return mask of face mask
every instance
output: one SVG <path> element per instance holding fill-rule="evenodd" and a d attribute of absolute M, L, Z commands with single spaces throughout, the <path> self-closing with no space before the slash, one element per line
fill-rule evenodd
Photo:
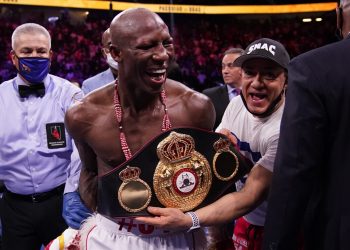
<path fill-rule="evenodd" d="M 118 70 L 118 62 L 115 61 L 112 57 L 110 53 L 107 53 L 107 58 L 106 60 L 109 66 L 114 69 L 117 70 Z"/>
<path fill-rule="evenodd" d="M 42 82 L 43 80 L 47 75 L 49 71 L 50 65 L 50 59 L 48 58 L 32 57 L 23 57 L 21 58 L 17 57 L 18 59 L 18 63 L 19 67 L 18 71 L 21 76 L 30 83 L 33 84 L 37 84 Z"/>

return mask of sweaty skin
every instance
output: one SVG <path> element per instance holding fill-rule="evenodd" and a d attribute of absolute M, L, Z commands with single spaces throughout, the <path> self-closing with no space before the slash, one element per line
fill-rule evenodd
<path fill-rule="evenodd" d="M 160 93 L 164 88 L 166 95 L 166 105 L 171 123 L 173 127 L 182 127 L 186 126 L 212 130 L 215 118 L 215 113 L 213 105 L 207 97 L 190 89 L 178 82 L 166 78 L 165 72 L 174 53 L 172 41 L 167 27 L 159 16 L 145 9 L 132 9 L 116 17 L 113 21 L 110 28 L 112 40 L 111 54 L 113 58 L 119 65 L 118 88 L 120 102 L 122 107 L 122 126 L 130 149 L 133 154 L 154 137 L 161 133 L 162 122 L 165 110 L 160 100 Z M 83 164 L 80 177 L 79 192 L 85 204 L 92 210 L 96 210 L 97 186 L 97 176 L 107 172 L 125 161 L 124 155 L 122 151 L 119 137 L 120 129 L 116 120 L 114 105 L 115 84 L 111 83 L 96 91 L 89 94 L 78 104 L 68 111 L 65 121 L 69 132 L 75 140 Z"/>

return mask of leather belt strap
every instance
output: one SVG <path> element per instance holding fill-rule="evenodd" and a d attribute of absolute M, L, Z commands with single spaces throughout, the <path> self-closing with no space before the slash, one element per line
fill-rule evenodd
<path fill-rule="evenodd" d="M 62 195 L 64 191 L 65 185 L 66 184 L 63 184 L 49 191 L 45 192 L 32 194 L 26 195 L 19 194 L 8 191 L 10 190 L 5 189 L 4 194 L 6 196 L 16 200 L 20 200 L 34 203 L 41 202 L 46 200 L 56 195 Z"/>

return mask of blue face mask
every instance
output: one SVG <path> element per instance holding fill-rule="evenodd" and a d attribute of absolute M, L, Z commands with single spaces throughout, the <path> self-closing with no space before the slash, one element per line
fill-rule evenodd
<path fill-rule="evenodd" d="M 19 67 L 18 71 L 20 75 L 30 83 L 32 84 L 36 84 L 41 83 L 48 73 L 50 68 L 50 59 L 48 58 L 34 57 L 20 57 L 22 58 L 17 57 L 18 59 L 18 63 Z"/>

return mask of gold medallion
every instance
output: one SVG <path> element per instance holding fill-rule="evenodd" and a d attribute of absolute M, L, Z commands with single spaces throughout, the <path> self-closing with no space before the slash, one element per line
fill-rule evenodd
<path fill-rule="evenodd" d="M 139 212 L 147 207 L 151 200 L 152 193 L 150 188 L 148 184 L 139 178 L 141 173 L 141 169 L 137 167 L 132 167 L 128 166 L 119 173 L 119 177 L 123 182 L 119 188 L 118 193 L 118 199 L 119 203 L 123 208 L 129 212 Z"/>
<path fill-rule="evenodd" d="M 238 158 L 236 154 L 230 150 L 230 143 L 228 139 L 224 139 L 220 138 L 219 140 L 215 142 L 213 146 L 216 152 L 213 159 L 213 171 L 215 176 L 220 180 L 224 181 L 228 181 L 235 177 L 235 176 L 238 172 L 239 166 L 239 162 Z M 219 167 L 221 166 L 227 166 L 227 162 L 232 162 L 232 169 L 225 169 Z M 226 164 L 223 163 L 225 162 Z"/>
<path fill-rule="evenodd" d="M 160 160 L 154 172 L 153 185 L 156 195 L 160 203 L 167 207 L 171 207 L 178 208 L 183 211 L 188 211 L 198 206 L 205 198 L 209 192 L 212 182 L 212 176 L 210 166 L 206 158 L 201 154 L 195 150 L 195 144 L 194 140 L 190 135 L 171 132 L 169 136 L 162 140 L 157 147 L 157 155 Z"/>

